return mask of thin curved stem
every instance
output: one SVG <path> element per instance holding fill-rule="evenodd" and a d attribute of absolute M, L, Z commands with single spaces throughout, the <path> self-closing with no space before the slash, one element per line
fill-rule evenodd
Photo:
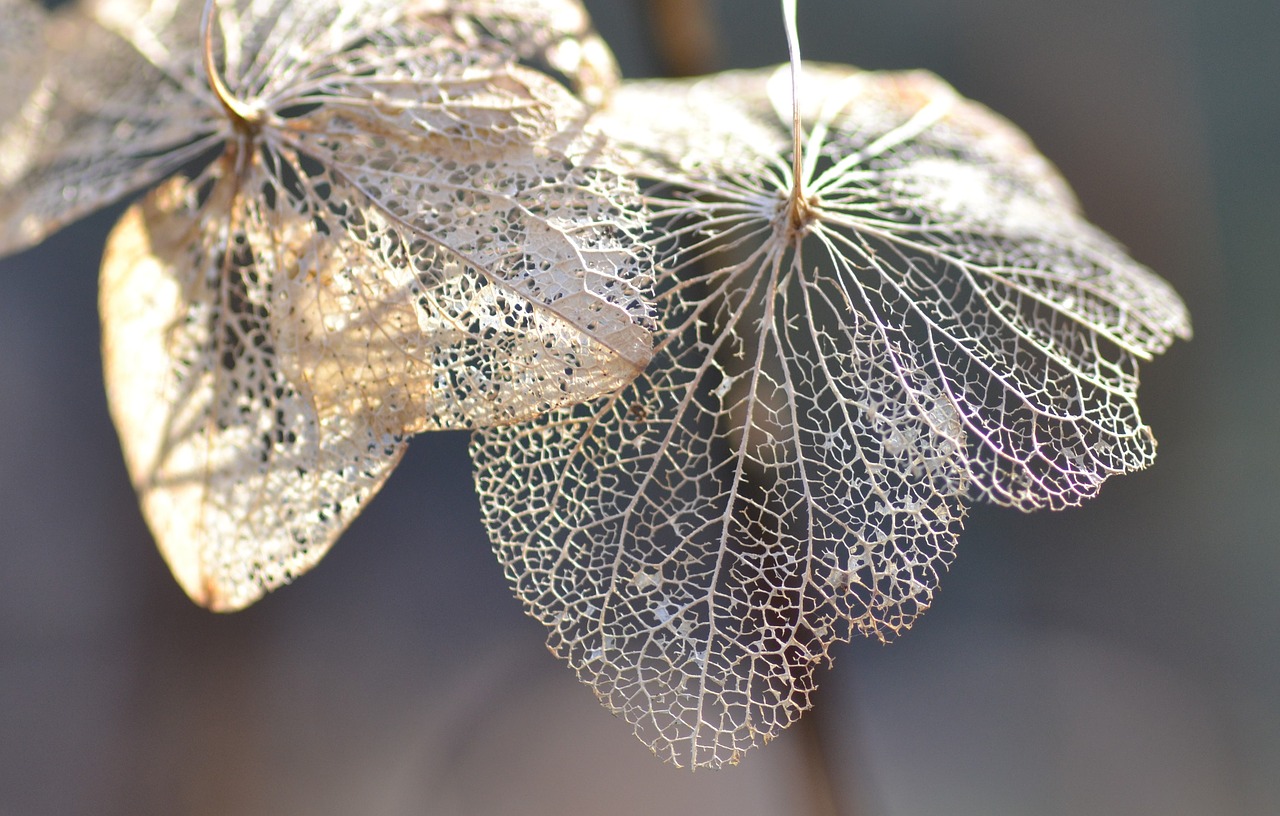
<path fill-rule="evenodd" d="M 208 84 L 237 130 L 248 131 L 257 127 L 259 112 L 235 97 L 225 83 L 215 64 L 213 44 L 213 22 L 216 0 L 206 0 L 202 12 L 200 25 L 202 44 L 202 62 Z"/>
<path fill-rule="evenodd" d="M 803 151 L 803 140 L 799 93 L 802 66 L 796 20 L 796 0 L 782 0 L 784 23 L 790 63 L 792 107 L 792 183 L 787 206 L 790 240 L 797 244 L 807 230 L 813 216 L 811 205 L 805 186 Z"/>
<path fill-rule="evenodd" d="M 796 0 L 783 0 L 782 5 L 791 71 L 792 113 L 792 131 L 793 149 L 792 162 L 793 184 L 792 195 L 795 200 L 803 200 L 804 196 L 803 183 L 802 138 L 799 93 L 799 87 L 801 68 L 801 60 L 796 18 Z"/>

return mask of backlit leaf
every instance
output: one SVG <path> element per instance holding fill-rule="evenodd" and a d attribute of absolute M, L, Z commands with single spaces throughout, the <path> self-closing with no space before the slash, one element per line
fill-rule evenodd
<path fill-rule="evenodd" d="M 239 608 L 311 567 L 381 485 L 404 451 L 399 405 L 333 406 L 333 392 L 360 399 L 362 381 L 335 392 L 326 378 L 307 379 L 289 365 L 291 323 L 274 320 L 272 304 L 283 293 L 321 298 L 317 282 L 341 272 L 342 256 L 326 243 L 278 246 L 280 220 L 247 197 L 233 198 L 232 179 L 216 178 L 205 207 L 196 206 L 196 186 L 175 178 L 126 211 L 109 240 L 101 275 L 104 368 L 109 401 L 131 477 L 154 535 L 177 580 L 194 600 L 218 610 Z M 291 275 L 274 277 L 270 286 L 256 260 L 276 250 L 292 254 Z M 358 331 L 346 327 L 324 333 L 317 327 L 307 346 L 347 351 L 345 341 Z M 234 207 L 230 217 L 210 218 L 208 209 Z M 382 371 L 354 368 L 352 376 L 377 377 Z"/>
<path fill-rule="evenodd" d="M 857 631 L 887 638 L 907 627 L 927 605 L 954 551 L 966 494 L 1026 509 L 1067 506 L 1092 495 L 1109 475 L 1146 466 L 1155 445 L 1136 408 L 1137 364 L 1190 332 L 1186 311 L 1173 290 L 1082 219 L 1068 187 L 1018 130 L 929 74 L 872 74 L 838 66 L 807 66 L 799 80 L 802 156 L 793 149 L 791 84 L 786 69 L 733 73 L 693 81 L 628 83 L 615 93 L 602 122 L 652 184 L 657 243 L 670 249 L 655 296 L 663 318 L 651 367 L 621 393 L 528 423 L 477 432 L 472 447 L 484 520 L 520 599 L 551 630 L 549 644 L 662 757 L 679 764 L 720 766 L 794 721 L 806 706 L 830 644 Z"/>
<path fill-rule="evenodd" d="M 32 117 L 40 117 L 46 91 L 42 87 L 50 55 L 45 40 L 48 15 L 34 0 L 0 0 L 0 54 L 0 77 L 5 77 L 4 93 L 0 95 L 0 187 L 21 174 L 30 158 L 27 141 L 24 136 L 28 128 L 26 121 Z"/>
<path fill-rule="evenodd" d="M 590 105 L 600 105 L 620 81 L 619 69 L 611 51 L 594 29 L 586 11 L 578 0 L 414 0 L 414 12 L 421 15 L 445 15 L 477 25 L 490 35 L 513 46 L 520 57 L 564 75 L 577 95 Z"/>
<path fill-rule="evenodd" d="M 104 293 L 156 286 L 159 309 L 179 323 L 161 332 L 121 294 L 103 301 L 109 387 L 131 472 L 160 545 L 193 599 L 223 609 L 240 607 L 314 563 L 385 476 L 405 434 L 514 421 L 619 388 L 644 368 L 651 354 L 647 251 L 636 240 L 645 223 L 633 182 L 622 176 L 606 139 L 583 125 L 590 109 L 554 78 L 521 64 L 521 56 L 555 68 L 571 84 L 601 97 L 614 79 L 601 55 L 569 59 L 569 41 L 591 32 L 577 3 L 424 2 L 243 0 L 202 10 L 191 2 L 103 0 L 54 21 L 47 107 L 28 126 L 24 171 L 0 190 L 0 251 L 21 249 L 85 213 L 184 168 L 205 166 L 198 179 L 173 181 L 128 215 L 105 262 L 113 281 Z M 302 504 L 249 511 L 286 493 Z M 155 239 L 157 235 L 189 235 L 191 247 Z"/>

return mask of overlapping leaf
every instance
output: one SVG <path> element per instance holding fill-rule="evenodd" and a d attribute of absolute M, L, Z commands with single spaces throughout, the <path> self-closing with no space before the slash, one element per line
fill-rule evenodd
<path fill-rule="evenodd" d="M 32 63 L 38 66 L 43 61 L 39 56 L 43 43 L 43 28 L 47 21 L 47 15 L 42 7 L 33 0 L 0 0 L 0 14 L 4 17 L 5 25 L 0 28 L 0 70 L 7 76 L 12 76 L 15 84 L 30 82 L 33 74 L 38 77 L 39 71 L 31 71 Z M 5 94 L 0 100 L 0 122 L 6 121 L 16 101 L 20 101 L 24 94 Z"/>
<path fill-rule="evenodd" d="M 647 258 L 636 238 L 644 223 L 634 184 L 620 174 L 604 137 L 582 126 L 589 108 L 555 79 L 521 64 L 521 57 L 549 65 L 582 91 L 599 97 L 616 78 L 601 54 L 571 54 L 572 37 L 591 33 L 577 3 L 424 2 L 243 0 L 203 10 L 189 0 L 104 0 L 63 14 L 51 27 L 45 102 L 13 138 L 25 146 L 21 172 L 0 190 L 0 251 L 19 250 L 84 213 L 194 163 L 206 168 L 196 180 L 172 182 L 130 213 L 112 241 L 103 309 L 109 390 L 132 475 L 161 546 L 192 598 L 218 608 L 239 608 L 314 563 L 386 476 L 407 433 L 512 421 L 615 389 L 635 376 L 651 356 Z M 126 307 L 149 286 L 168 324 Z"/>
<path fill-rule="evenodd" d="M 296 324 L 275 318 L 275 304 L 285 300 L 314 314 L 334 280 L 348 274 L 342 250 L 329 242 L 296 242 L 297 219 L 235 195 L 233 178 L 211 172 L 206 189 L 175 178 L 126 212 L 110 239 L 102 270 L 103 349 L 109 402 L 144 513 L 177 580 L 194 599 L 218 609 L 237 609 L 311 567 L 381 485 L 404 451 L 402 406 L 384 406 L 361 389 L 369 379 L 382 392 L 381 366 L 396 364 L 374 341 L 366 345 L 370 369 L 353 369 L 354 381 L 337 390 L 326 376 L 307 377 L 290 354 L 303 345 L 322 355 L 328 346 L 291 334 Z M 338 353 L 351 353 L 351 342 L 370 339 L 367 324 L 337 328 L 309 327 Z M 289 255 L 289 274 L 269 275 L 257 262 L 278 255 Z M 333 406 L 335 393 L 365 404 Z M 377 308 L 363 308 L 359 320 L 372 323 Z M 197 203 L 199 191 L 209 196 L 203 207 Z"/>
<path fill-rule="evenodd" d="M 49 52 L 44 37 L 49 15 L 32 0 L 0 0 L 0 53 L 0 76 L 5 78 L 4 92 L 0 97 L 0 187 L 19 176 L 29 160 L 26 142 L 22 136 L 26 131 L 25 119 L 37 115 L 42 105 L 41 82 L 46 73 Z"/>
<path fill-rule="evenodd" d="M 423 16 L 433 15 L 452 18 L 456 27 L 460 19 L 480 27 L 488 36 L 512 45 L 520 57 L 565 76 L 578 97 L 592 106 L 600 105 L 620 81 L 620 73 L 612 52 L 594 29 L 586 11 L 578 0 L 412 0 L 413 13 Z"/>
<path fill-rule="evenodd" d="M 851 68 L 809 66 L 800 80 L 799 110 L 805 126 L 800 184 L 794 184 L 790 89 L 785 72 L 744 72 L 695 81 L 625 84 L 610 101 L 603 127 L 626 143 L 640 173 L 652 179 L 658 243 L 679 240 L 657 285 L 663 324 L 648 372 L 618 394 L 528 423 L 478 432 L 472 444 L 484 519 L 519 597 L 551 631 L 549 643 L 656 752 L 677 764 L 720 765 L 790 724 L 805 707 L 829 645 L 856 630 L 888 638 L 923 610 L 953 552 L 967 494 L 1027 509 L 1075 503 L 1095 492 L 1106 476 L 1147 465 L 1155 446 L 1137 411 L 1137 363 L 1190 332 L 1185 309 L 1169 287 L 1082 220 L 1066 184 L 1016 129 L 928 74 L 869 74 Z"/>

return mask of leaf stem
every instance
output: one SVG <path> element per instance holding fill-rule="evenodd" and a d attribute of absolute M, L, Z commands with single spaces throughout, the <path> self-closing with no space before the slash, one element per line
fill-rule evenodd
<path fill-rule="evenodd" d="M 791 69 L 793 154 L 792 159 L 793 181 L 792 194 L 794 199 L 799 200 L 803 199 L 801 122 L 799 96 L 799 86 L 801 67 L 801 61 L 796 19 L 796 0 L 781 0 Z"/>
<path fill-rule="evenodd" d="M 200 25 L 202 44 L 202 56 L 203 66 L 209 86 L 232 121 L 233 127 L 243 132 L 250 132 L 256 129 L 259 119 L 259 112 L 234 97 L 215 66 L 213 43 L 213 22 L 216 0 L 206 0 L 202 12 Z"/>
<path fill-rule="evenodd" d="M 805 192 L 802 135 L 802 125 L 800 111 L 799 89 L 802 66 L 796 20 L 796 0 L 782 0 L 782 8 L 790 62 L 792 106 L 792 185 L 788 200 L 787 208 L 791 239 L 797 242 L 804 235 L 811 218 L 810 203 Z"/>

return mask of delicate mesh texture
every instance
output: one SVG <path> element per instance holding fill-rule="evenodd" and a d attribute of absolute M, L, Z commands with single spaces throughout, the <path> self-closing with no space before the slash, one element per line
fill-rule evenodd
<path fill-rule="evenodd" d="M 809 67 L 801 80 L 806 206 L 791 207 L 790 95 L 786 72 L 740 72 L 697 81 L 623 84 L 600 124 L 623 143 L 642 173 L 652 178 L 658 243 L 672 250 L 656 291 L 664 323 L 647 373 L 616 395 L 525 424 L 479 431 L 472 445 L 484 521 L 517 594 L 550 631 L 549 644 L 661 757 L 678 764 L 719 766 L 793 722 L 807 705 L 829 645 L 858 631 L 886 638 L 907 627 L 926 606 L 953 552 L 967 493 L 1028 509 L 1078 503 L 1112 473 L 1145 466 L 1155 447 L 1135 405 L 1136 363 L 1190 332 L 1185 309 L 1172 290 L 1081 219 L 1066 184 L 1013 127 L 927 74 L 874 74 L 841 67 Z"/>
<path fill-rule="evenodd" d="M 167 175 L 212 146 L 229 130 L 212 95 L 192 83 L 200 62 L 194 51 L 182 74 L 143 59 L 133 45 L 74 9 L 56 15 L 47 29 L 47 58 L 41 67 L 37 92 L 28 100 L 22 116 L 3 136 L 10 155 L 22 155 L 11 172 L 0 175 L 0 255 L 31 246 L 65 225 Z"/>
<path fill-rule="evenodd" d="M 568 93 L 539 74 L 492 61 L 483 51 L 460 52 L 439 34 L 429 44 L 440 70 L 461 78 L 424 89 L 411 82 L 363 83 L 359 91 L 379 100 L 379 105 L 324 103 L 267 138 L 286 167 L 297 153 L 318 161 L 319 169 L 293 168 L 309 214 L 339 224 L 388 267 L 416 270 L 417 281 L 401 283 L 397 294 L 415 300 L 421 338 L 406 355 L 417 365 L 423 395 L 412 431 L 511 422 L 620 387 L 639 373 L 651 357 L 649 305 L 642 298 L 650 269 L 634 241 L 641 227 L 641 204 L 631 185 L 604 163 L 606 145 L 580 128 L 580 115 Z M 330 91 L 300 95 L 282 104 L 307 108 Z M 502 76 L 479 83 L 471 78 L 502 67 Z M 377 44 L 370 54 L 396 53 L 388 44 Z M 539 150 L 527 147 L 534 135 L 547 140 Z"/>
<path fill-rule="evenodd" d="M 612 52 L 594 29 L 586 11 L 578 0 L 413 0 L 414 12 L 421 15 L 438 15 L 453 18 L 456 29 L 462 29 L 459 20 L 470 21 L 490 36 L 515 46 L 520 57 L 565 76 L 576 95 L 591 106 L 599 105 L 620 81 L 620 73 Z"/>
<path fill-rule="evenodd" d="M 101 274 L 104 364 L 108 396 L 129 471 L 157 541 L 180 584 L 195 601 L 222 611 L 239 608 L 311 567 L 376 492 L 401 456 L 405 444 L 394 418 L 366 405 L 362 411 L 333 410 L 323 378 L 311 383 L 286 364 L 286 336 L 272 306 L 283 287 L 271 286 L 269 270 L 254 263 L 274 250 L 271 232 L 254 200 L 242 197 L 230 203 L 230 182 L 223 178 L 203 210 L 196 205 L 195 189 L 180 180 L 169 181 L 126 212 L 110 238 Z M 336 255 L 320 249 L 298 259 L 292 289 L 306 289 L 302 277 L 324 277 Z M 232 217 L 209 217 L 208 208 L 234 206 Z M 371 365 L 380 362 L 371 348 Z"/>
<path fill-rule="evenodd" d="M 651 356 L 650 253 L 639 241 L 645 215 L 634 183 L 621 174 L 605 138 L 583 127 L 589 109 L 556 79 L 520 64 L 521 56 L 565 71 L 570 84 L 603 92 L 611 78 L 600 65 L 562 59 L 574 32 L 591 32 L 577 3 L 453 2 L 446 11 L 388 0 L 238 0 L 215 6 L 212 61 L 228 96 L 220 99 L 202 64 L 201 2 L 103 0 L 59 18 L 48 41 L 55 54 L 42 115 L 23 119 L 30 154 L 18 176 L 0 190 L 0 251 L 24 247 L 87 211 L 182 167 L 198 178 L 171 182 L 129 214 L 105 259 L 103 313 L 113 405 L 133 478 L 162 549 L 193 599 L 223 610 L 243 606 L 313 564 L 386 476 L 407 433 L 514 421 L 615 390 L 641 372 Z M 149 301 L 175 324 L 156 324 L 117 292 L 139 292 Z"/>
<path fill-rule="evenodd" d="M 201 0 L 91 0 L 55 15 L 42 40 L 36 32 L 44 12 L 26 0 L 9 0 L 0 48 L 0 74 L 11 88 L 0 108 L 0 255 L 35 244 L 59 228 L 186 165 L 230 135 L 229 123 L 203 77 L 199 58 Z M 298 92 L 296 77 L 331 72 L 331 79 L 342 80 L 329 62 L 372 32 L 400 40 L 434 30 L 446 32 L 454 47 L 505 55 L 562 73 L 580 98 L 596 105 L 618 81 L 616 63 L 577 0 L 365 0 L 295 3 L 290 0 L 238 0 L 220 4 L 218 19 L 230 89 L 243 99 Z M 420 85 L 432 82 L 430 75 L 415 78 Z"/>

